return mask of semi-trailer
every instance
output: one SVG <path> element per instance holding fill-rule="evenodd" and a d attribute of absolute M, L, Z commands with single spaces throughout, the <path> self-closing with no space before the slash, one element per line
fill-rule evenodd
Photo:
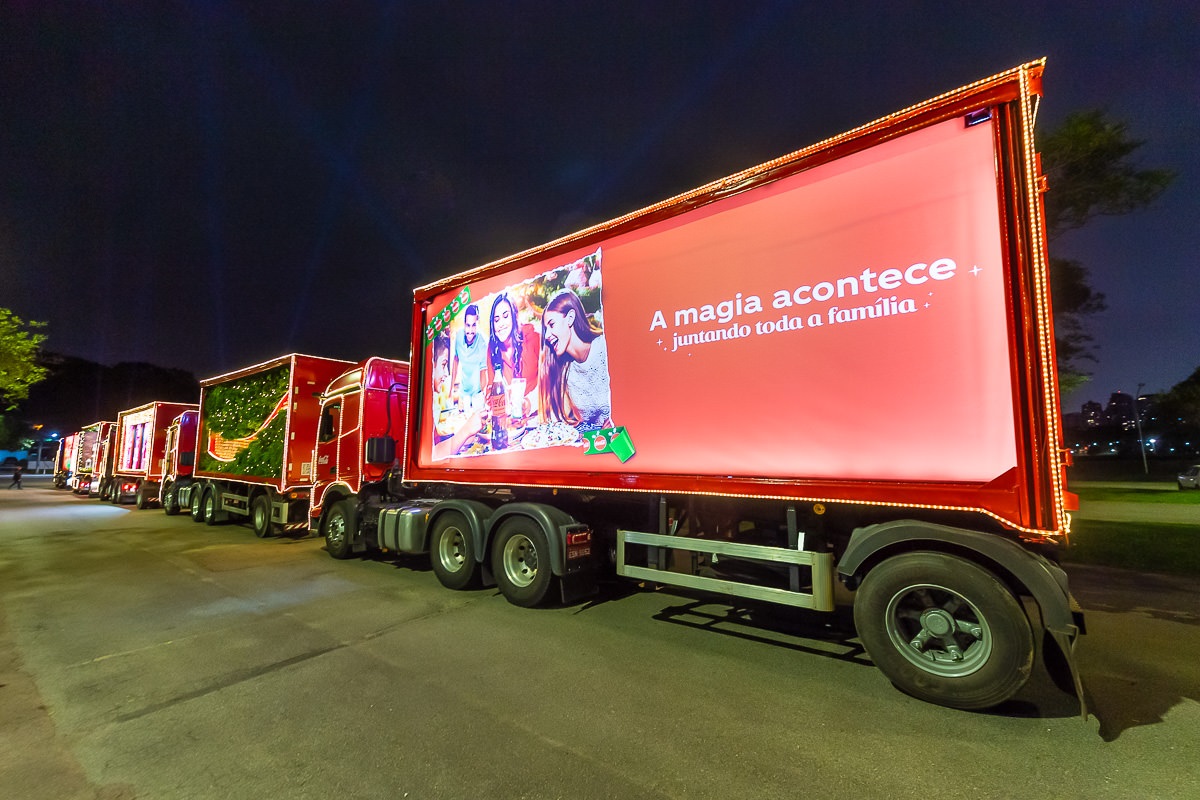
<path fill-rule="evenodd" d="M 1045 187 L 1032 137 L 1044 63 L 1034 61 L 631 213 L 418 288 L 414 292 L 409 376 L 400 363 L 369 359 L 325 389 L 310 520 L 336 558 L 371 548 L 429 554 L 436 576 L 450 589 L 492 584 L 521 607 L 590 595 L 602 567 L 637 581 L 817 612 L 850 603 L 858 633 L 873 662 L 900 689 L 928 701 L 965 709 L 992 707 L 1016 694 L 1029 678 L 1040 632 L 1048 633 L 1047 665 L 1062 666 L 1083 702 L 1073 652 L 1084 625 L 1054 554 L 1067 542 L 1073 498 L 1065 488 L 1042 201 Z"/>
<path fill-rule="evenodd" d="M 136 407 L 119 412 L 115 429 L 114 467 L 111 487 L 108 493 L 109 499 L 119 504 L 133 501 L 139 510 L 159 501 L 160 487 L 166 467 L 168 431 L 174 419 L 186 411 L 194 411 L 198 405 L 174 402 L 153 401 Z"/>
<path fill-rule="evenodd" d="M 166 514 L 170 516 L 178 514 L 182 509 L 179 496 L 180 490 L 192 482 L 196 451 L 198 410 L 187 410 L 173 419 L 167 429 L 166 438 L 163 474 L 160 486 L 159 502 Z"/>
<path fill-rule="evenodd" d="M 312 483 L 312 456 L 317 434 L 320 396 L 333 379 L 354 363 L 294 353 L 201 381 L 197 426 L 197 445 L 192 482 L 177 488 L 178 504 L 191 509 L 192 519 L 212 525 L 231 518 L 247 518 L 260 538 L 290 525 L 305 525 Z"/>

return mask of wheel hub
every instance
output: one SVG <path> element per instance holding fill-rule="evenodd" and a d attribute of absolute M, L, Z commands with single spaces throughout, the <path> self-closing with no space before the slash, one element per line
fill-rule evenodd
<path fill-rule="evenodd" d="M 340 546 L 344 538 L 345 532 L 345 521 L 340 515 L 336 515 L 329 521 L 327 536 L 331 545 L 335 546 Z"/>
<path fill-rule="evenodd" d="M 528 537 L 521 535 L 515 535 L 505 544 L 503 562 L 506 575 L 513 584 L 522 588 L 532 584 L 537 573 L 537 551 Z"/>
<path fill-rule="evenodd" d="M 903 655 L 921 668 L 944 676 L 959 676 L 972 673 L 985 663 L 991 650 L 991 643 L 985 632 L 985 625 L 978 613 L 965 598 L 944 587 L 927 584 L 907 587 L 894 595 L 889 604 L 887 614 L 888 633 Z"/>
<path fill-rule="evenodd" d="M 441 538 L 440 554 L 442 563 L 447 569 L 456 570 L 460 568 L 465 560 L 463 552 L 463 537 L 461 533 L 455 532 Z"/>
<path fill-rule="evenodd" d="M 951 633 L 955 627 L 955 623 L 953 617 L 946 610 L 940 609 L 932 609 L 924 613 L 921 620 L 922 628 L 935 637 L 943 637 Z"/>

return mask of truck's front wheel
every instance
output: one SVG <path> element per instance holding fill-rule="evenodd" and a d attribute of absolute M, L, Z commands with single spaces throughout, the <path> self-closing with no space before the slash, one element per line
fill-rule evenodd
<path fill-rule="evenodd" d="M 162 505 L 165 515 L 170 516 L 178 515 L 181 509 L 179 504 L 177 488 L 174 484 L 169 484 L 163 489 L 162 500 Z"/>
<path fill-rule="evenodd" d="M 476 584 L 479 571 L 472 534 L 465 515 L 455 511 L 447 511 L 437 517 L 430 534 L 431 568 L 443 586 L 456 590 L 469 588 Z"/>
<path fill-rule="evenodd" d="M 898 688 L 920 699 L 950 707 L 965 709 L 990 708 L 1013 696 L 1027 682 L 1033 663 L 1033 638 L 1027 618 L 1012 592 L 992 574 L 967 559 L 941 553 L 915 552 L 890 558 L 871 569 L 861 584 L 854 605 L 854 620 L 860 637 L 871 659 Z"/>
<path fill-rule="evenodd" d="M 539 526 L 531 520 L 515 517 L 502 523 L 496 535 L 492 550 L 492 569 L 498 588 L 509 602 L 522 607 L 533 607 L 542 603 L 547 595 L 552 577 L 549 548 L 545 535 Z"/>
<path fill-rule="evenodd" d="M 332 505 L 325 521 L 325 530 L 326 548 L 332 557 L 339 559 L 347 559 L 353 554 L 353 538 L 355 522 L 355 508 L 351 500 L 340 500 Z"/>

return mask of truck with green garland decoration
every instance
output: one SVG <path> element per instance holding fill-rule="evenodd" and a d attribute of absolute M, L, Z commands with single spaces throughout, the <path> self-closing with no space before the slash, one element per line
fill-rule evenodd
<path fill-rule="evenodd" d="M 320 408 L 319 396 L 333 378 L 346 370 L 351 362 L 299 354 L 290 354 L 202 381 L 197 424 L 197 443 L 192 482 L 178 488 L 175 503 L 190 510 L 193 521 L 214 525 L 227 520 L 249 521 L 256 535 L 262 538 L 292 525 L 303 525 L 307 517 L 308 501 L 313 481 L 311 469 Z"/>

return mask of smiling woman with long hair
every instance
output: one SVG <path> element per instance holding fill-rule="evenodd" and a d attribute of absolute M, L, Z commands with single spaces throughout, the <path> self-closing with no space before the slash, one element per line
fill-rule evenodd
<path fill-rule="evenodd" d="M 575 292 L 564 290 L 550 298 L 542 317 L 543 354 L 539 380 L 539 401 L 544 416 L 549 422 L 563 421 L 582 431 L 596 430 L 611 425 L 611 398 L 607 358 L 607 345 L 602 329 L 590 320 Z"/>
<path fill-rule="evenodd" d="M 499 373 L 507 384 L 515 378 L 524 378 L 527 382 L 527 391 L 532 390 L 537 381 L 538 369 L 537 361 L 540 339 L 533 325 L 519 323 L 516 305 L 506 294 L 500 293 L 493 301 L 489 320 L 490 334 L 488 349 L 488 382 L 494 381 Z"/>

